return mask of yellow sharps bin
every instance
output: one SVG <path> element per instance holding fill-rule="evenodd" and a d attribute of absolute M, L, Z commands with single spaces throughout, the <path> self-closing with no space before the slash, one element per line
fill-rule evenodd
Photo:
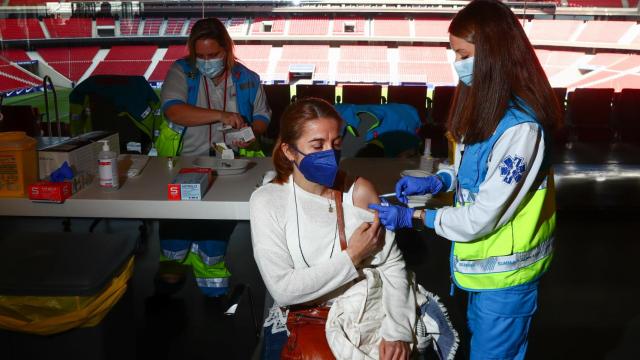
<path fill-rule="evenodd" d="M 28 196 L 28 186 L 32 183 L 38 180 L 38 160 L 36 149 L 36 140 L 28 136 L 23 132 L 0 132 L 0 197 L 24 197 Z"/>

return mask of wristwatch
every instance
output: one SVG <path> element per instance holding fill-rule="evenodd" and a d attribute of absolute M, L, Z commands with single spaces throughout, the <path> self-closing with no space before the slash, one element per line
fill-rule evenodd
<path fill-rule="evenodd" d="M 419 210 L 414 210 L 412 217 L 412 224 L 414 229 L 419 230 L 423 230 L 425 227 L 424 218 L 425 220 L 425 212 L 424 208 Z"/>

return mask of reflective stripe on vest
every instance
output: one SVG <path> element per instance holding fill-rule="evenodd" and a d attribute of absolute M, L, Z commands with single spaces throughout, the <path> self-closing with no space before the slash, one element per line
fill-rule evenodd
<path fill-rule="evenodd" d="M 223 261 L 224 259 L 224 255 L 214 256 L 209 256 L 202 250 L 200 248 L 197 242 L 193 242 L 191 246 L 191 252 L 198 255 L 204 264 L 210 266 L 218 263 Z"/>
<path fill-rule="evenodd" d="M 162 249 L 162 254 L 166 259 L 171 260 L 180 260 L 184 259 L 187 254 L 188 250 L 172 251 L 164 249 Z"/>
<path fill-rule="evenodd" d="M 198 286 L 199 287 L 220 288 L 228 287 L 229 285 L 229 279 L 230 278 L 227 277 L 223 278 L 196 278 L 196 282 Z"/>
<path fill-rule="evenodd" d="M 550 255 L 552 251 L 554 238 L 551 238 L 531 250 L 525 252 L 515 253 L 511 255 L 491 257 L 479 260 L 460 260 L 454 256 L 453 268 L 455 272 L 466 274 L 484 274 L 501 272 L 514 271 L 528 266 Z"/>

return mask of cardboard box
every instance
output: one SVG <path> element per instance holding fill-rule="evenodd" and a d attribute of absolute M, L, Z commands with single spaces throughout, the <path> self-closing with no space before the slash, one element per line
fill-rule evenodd
<path fill-rule="evenodd" d="M 41 181 L 30 185 L 29 188 L 29 199 L 38 202 L 44 202 L 63 203 L 66 199 L 72 195 L 72 183 L 68 181 L 60 182 Z"/>
<path fill-rule="evenodd" d="M 212 176 L 211 169 L 207 168 L 185 168 L 180 170 L 178 174 L 168 186 L 168 200 L 201 200 L 206 192 L 212 180 Z"/>
<path fill-rule="evenodd" d="M 94 131 L 64 141 L 38 150 L 39 171 L 40 179 L 47 178 L 53 171 L 58 169 L 66 160 L 73 170 L 75 175 L 86 174 L 93 177 L 97 174 L 98 166 L 98 154 L 102 149 L 102 143 L 98 142 L 100 140 L 109 140 L 109 144 L 112 151 L 119 153 L 120 146 L 117 132 L 101 131 Z"/>

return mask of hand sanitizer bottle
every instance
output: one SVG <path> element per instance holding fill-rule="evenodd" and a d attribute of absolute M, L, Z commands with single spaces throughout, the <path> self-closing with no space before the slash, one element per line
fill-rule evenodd
<path fill-rule="evenodd" d="M 117 190 L 119 188 L 119 184 L 117 154 L 110 150 L 108 140 L 99 140 L 103 143 L 102 150 L 98 156 L 99 182 L 100 187 L 109 191 Z"/>

